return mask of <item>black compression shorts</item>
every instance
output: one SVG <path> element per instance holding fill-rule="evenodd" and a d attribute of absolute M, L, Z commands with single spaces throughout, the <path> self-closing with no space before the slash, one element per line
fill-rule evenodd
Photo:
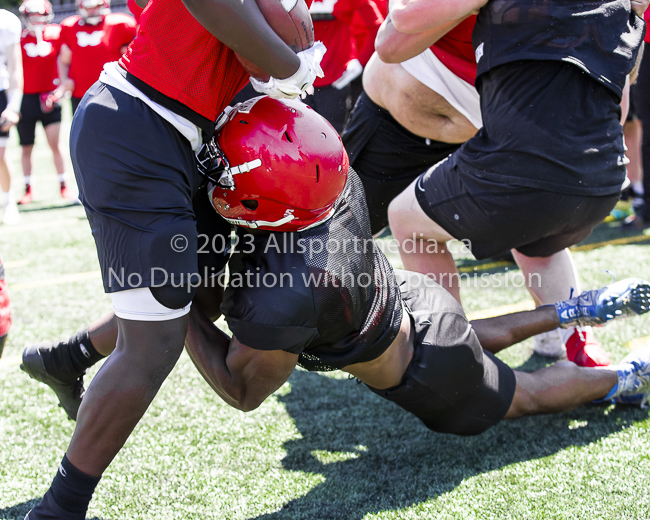
<path fill-rule="evenodd" d="M 41 107 L 40 94 L 25 94 L 22 99 L 21 110 L 21 117 L 16 126 L 19 135 L 20 145 L 25 146 L 33 145 L 35 141 L 35 130 L 37 122 L 41 122 L 44 128 L 48 125 L 61 122 L 61 104 L 55 103 L 51 112 L 44 112 Z"/>
<path fill-rule="evenodd" d="M 198 284 L 198 276 L 205 278 L 216 274 L 228 263 L 223 244 L 229 244 L 231 226 L 212 208 L 195 162 L 195 156 L 188 141 L 171 125 L 140 100 L 98 81 L 91 87 L 79 106 L 70 131 L 71 156 L 80 193 L 96 243 L 105 290 L 110 293 L 133 288 L 175 285 Z M 218 234 L 223 240 L 211 240 Z"/>
<path fill-rule="evenodd" d="M 459 303 L 445 290 L 430 279 L 418 273 L 403 271 L 395 271 L 400 288 L 403 302 L 415 329 L 415 341 L 413 358 L 400 385 L 384 391 L 368 387 L 375 393 L 391 401 L 420 418 L 429 429 L 437 432 L 464 435 L 475 435 L 481 433 L 500 421 L 510 408 L 516 387 L 515 372 L 492 354 L 483 350 Z"/>
<path fill-rule="evenodd" d="M 363 183 L 371 222 L 371 233 L 375 234 L 388 225 L 387 209 L 391 201 L 428 168 L 446 157 L 457 149 L 460 145 L 429 140 L 411 133 L 396 121 L 389 112 L 372 101 L 363 91 L 358 99 L 343 133 L 342 138 L 350 159 L 350 164 L 354 167 Z"/>
<path fill-rule="evenodd" d="M 596 197 L 563 194 L 522 186 L 515 186 L 482 179 L 467 171 L 454 154 L 422 175 L 415 186 L 415 195 L 423 211 L 453 237 L 459 240 L 470 240 L 472 253 L 478 260 L 502 255 L 513 248 L 529 257 L 548 257 L 585 239 L 597 225 L 603 221 L 619 199 L 619 194 Z"/>

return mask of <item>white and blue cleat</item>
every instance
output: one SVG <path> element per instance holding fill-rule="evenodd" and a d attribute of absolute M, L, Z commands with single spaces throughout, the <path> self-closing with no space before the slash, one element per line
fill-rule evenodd
<path fill-rule="evenodd" d="M 575 298 L 559 302 L 555 304 L 561 323 L 561 327 L 566 328 L 574 326 L 598 326 L 617 318 L 646 314 L 650 309 L 650 282 L 637 278 L 627 278 L 603 288 L 584 292 Z"/>
<path fill-rule="evenodd" d="M 619 404 L 639 405 L 643 408 L 647 408 L 650 395 L 650 347 L 645 347 L 634 351 L 628 355 L 618 364 L 606 367 L 617 370 L 618 382 L 612 389 L 606 397 L 596 402 L 608 401 Z"/>

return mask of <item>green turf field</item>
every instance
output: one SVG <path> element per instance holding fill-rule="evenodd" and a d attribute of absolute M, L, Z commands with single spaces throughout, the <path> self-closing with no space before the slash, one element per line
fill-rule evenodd
<path fill-rule="evenodd" d="M 256 411 L 246 414 L 227 407 L 202 380 L 185 354 L 143 420 L 101 481 L 89 512 L 89 519 L 254 519 L 273 520 L 296 519 L 641 519 L 650 518 L 650 421 L 647 410 L 608 406 L 587 406 L 570 413 L 505 422 L 478 437 L 466 438 L 434 434 L 425 429 L 418 420 L 364 389 L 341 373 L 319 374 L 299 371 Z M 22 222 L 16 227 L 0 227 L 0 248 L 14 304 L 14 324 L 0 367 L 0 519 L 21 519 L 48 487 L 75 426 L 56 405 L 54 394 L 18 370 L 20 350 L 32 342 L 67 337 L 109 309 L 109 300 L 102 291 L 93 241 L 82 207 L 67 206 L 60 200 L 43 133 L 38 133 L 35 154 L 35 203 L 22 212 Z M 610 282 L 609 270 L 619 279 L 629 276 L 650 277 L 650 246 L 633 233 L 630 245 L 611 245 L 574 253 L 585 289 Z M 636 345 L 649 344 L 650 318 L 642 317 L 611 324 L 596 333 L 615 361 Z M 517 308 L 529 300 L 524 288 L 465 289 L 464 304 L 469 313 L 496 308 Z M 531 340 L 500 356 L 512 366 L 531 371 L 550 361 L 533 355 Z M 602 227 L 592 240 L 598 242 L 624 236 L 616 225 Z M 8 152 L 14 168 L 14 178 L 19 178 L 18 150 L 14 142 Z M 489 272 L 513 277 L 513 265 L 499 264 Z M 463 259 L 467 271 L 485 267 Z"/>

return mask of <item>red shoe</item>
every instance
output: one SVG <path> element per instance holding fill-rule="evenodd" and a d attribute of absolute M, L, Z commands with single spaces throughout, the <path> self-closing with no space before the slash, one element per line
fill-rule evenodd
<path fill-rule="evenodd" d="M 602 348 L 599 342 L 596 340 L 590 327 L 575 327 L 570 337 L 565 342 L 568 360 L 573 362 L 580 366 L 585 367 L 607 366 L 611 364 L 609 356 Z"/>
<path fill-rule="evenodd" d="M 28 188 L 22 198 L 18 201 L 17 202 L 18 205 L 25 205 L 31 203 L 33 200 L 33 194 L 32 196 L 31 188 Z"/>
<path fill-rule="evenodd" d="M 65 186 L 62 186 L 60 191 L 61 193 L 61 197 L 67 200 L 68 200 L 74 204 L 80 204 L 80 202 L 77 196 L 70 190 L 64 185 Z"/>

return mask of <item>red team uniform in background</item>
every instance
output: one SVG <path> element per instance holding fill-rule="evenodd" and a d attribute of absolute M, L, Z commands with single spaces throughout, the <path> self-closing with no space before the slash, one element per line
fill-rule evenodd
<path fill-rule="evenodd" d="M 4 267 L 0 258 L 0 357 L 2 352 L 7 335 L 11 326 L 11 308 L 7 286 L 4 271 Z"/>
<path fill-rule="evenodd" d="M 42 39 L 40 43 L 34 33 L 24 30 L 21 37 L 21 46 L 23 63 L 24 85 L 23 94 L 38 94 L 52 91 L 56 88 L 58 77 L 57 60 L 61 43 L 60 37 L 61 27 L 50 23 L 43 28 Z"/>
<path fill-rule="evenodd" d="M 122 13 L 108 13 L 104 18 L 102 22 L 96 25 L 85 24 L 79 14 L 66 18 L 61 24 L 61 42 L 66 44 L 72 52 L 72 60 L 69 71 L 69 76 L 75 83 L 72 98 L 81 98 L 92 84 L 97 81 L 105 63 L 118 60 L 121 55 L 121 48 L 135 38 L 136 22 L 132 17 Z"/>
<path fill-rule="evenodd" d="M 321 65 L 325 76 L 314 81 L 315 93 L 303 100 L 324 117 L 341 133 L 354 100 L 350 83 L 361 75 L 363 67 L 374 51 L 374 37 L 370 37 L 379 29 L 384 17 L 373 0 L 315 0 L 309 8 L 313 21 L 315 39 L 323 42 L 327 49 Z M 356 20 L 356 32 L 365 31 L 365 38 L 358 39 L 363 42 L 363 49 L 358 49 L 353 27 Z"/>

